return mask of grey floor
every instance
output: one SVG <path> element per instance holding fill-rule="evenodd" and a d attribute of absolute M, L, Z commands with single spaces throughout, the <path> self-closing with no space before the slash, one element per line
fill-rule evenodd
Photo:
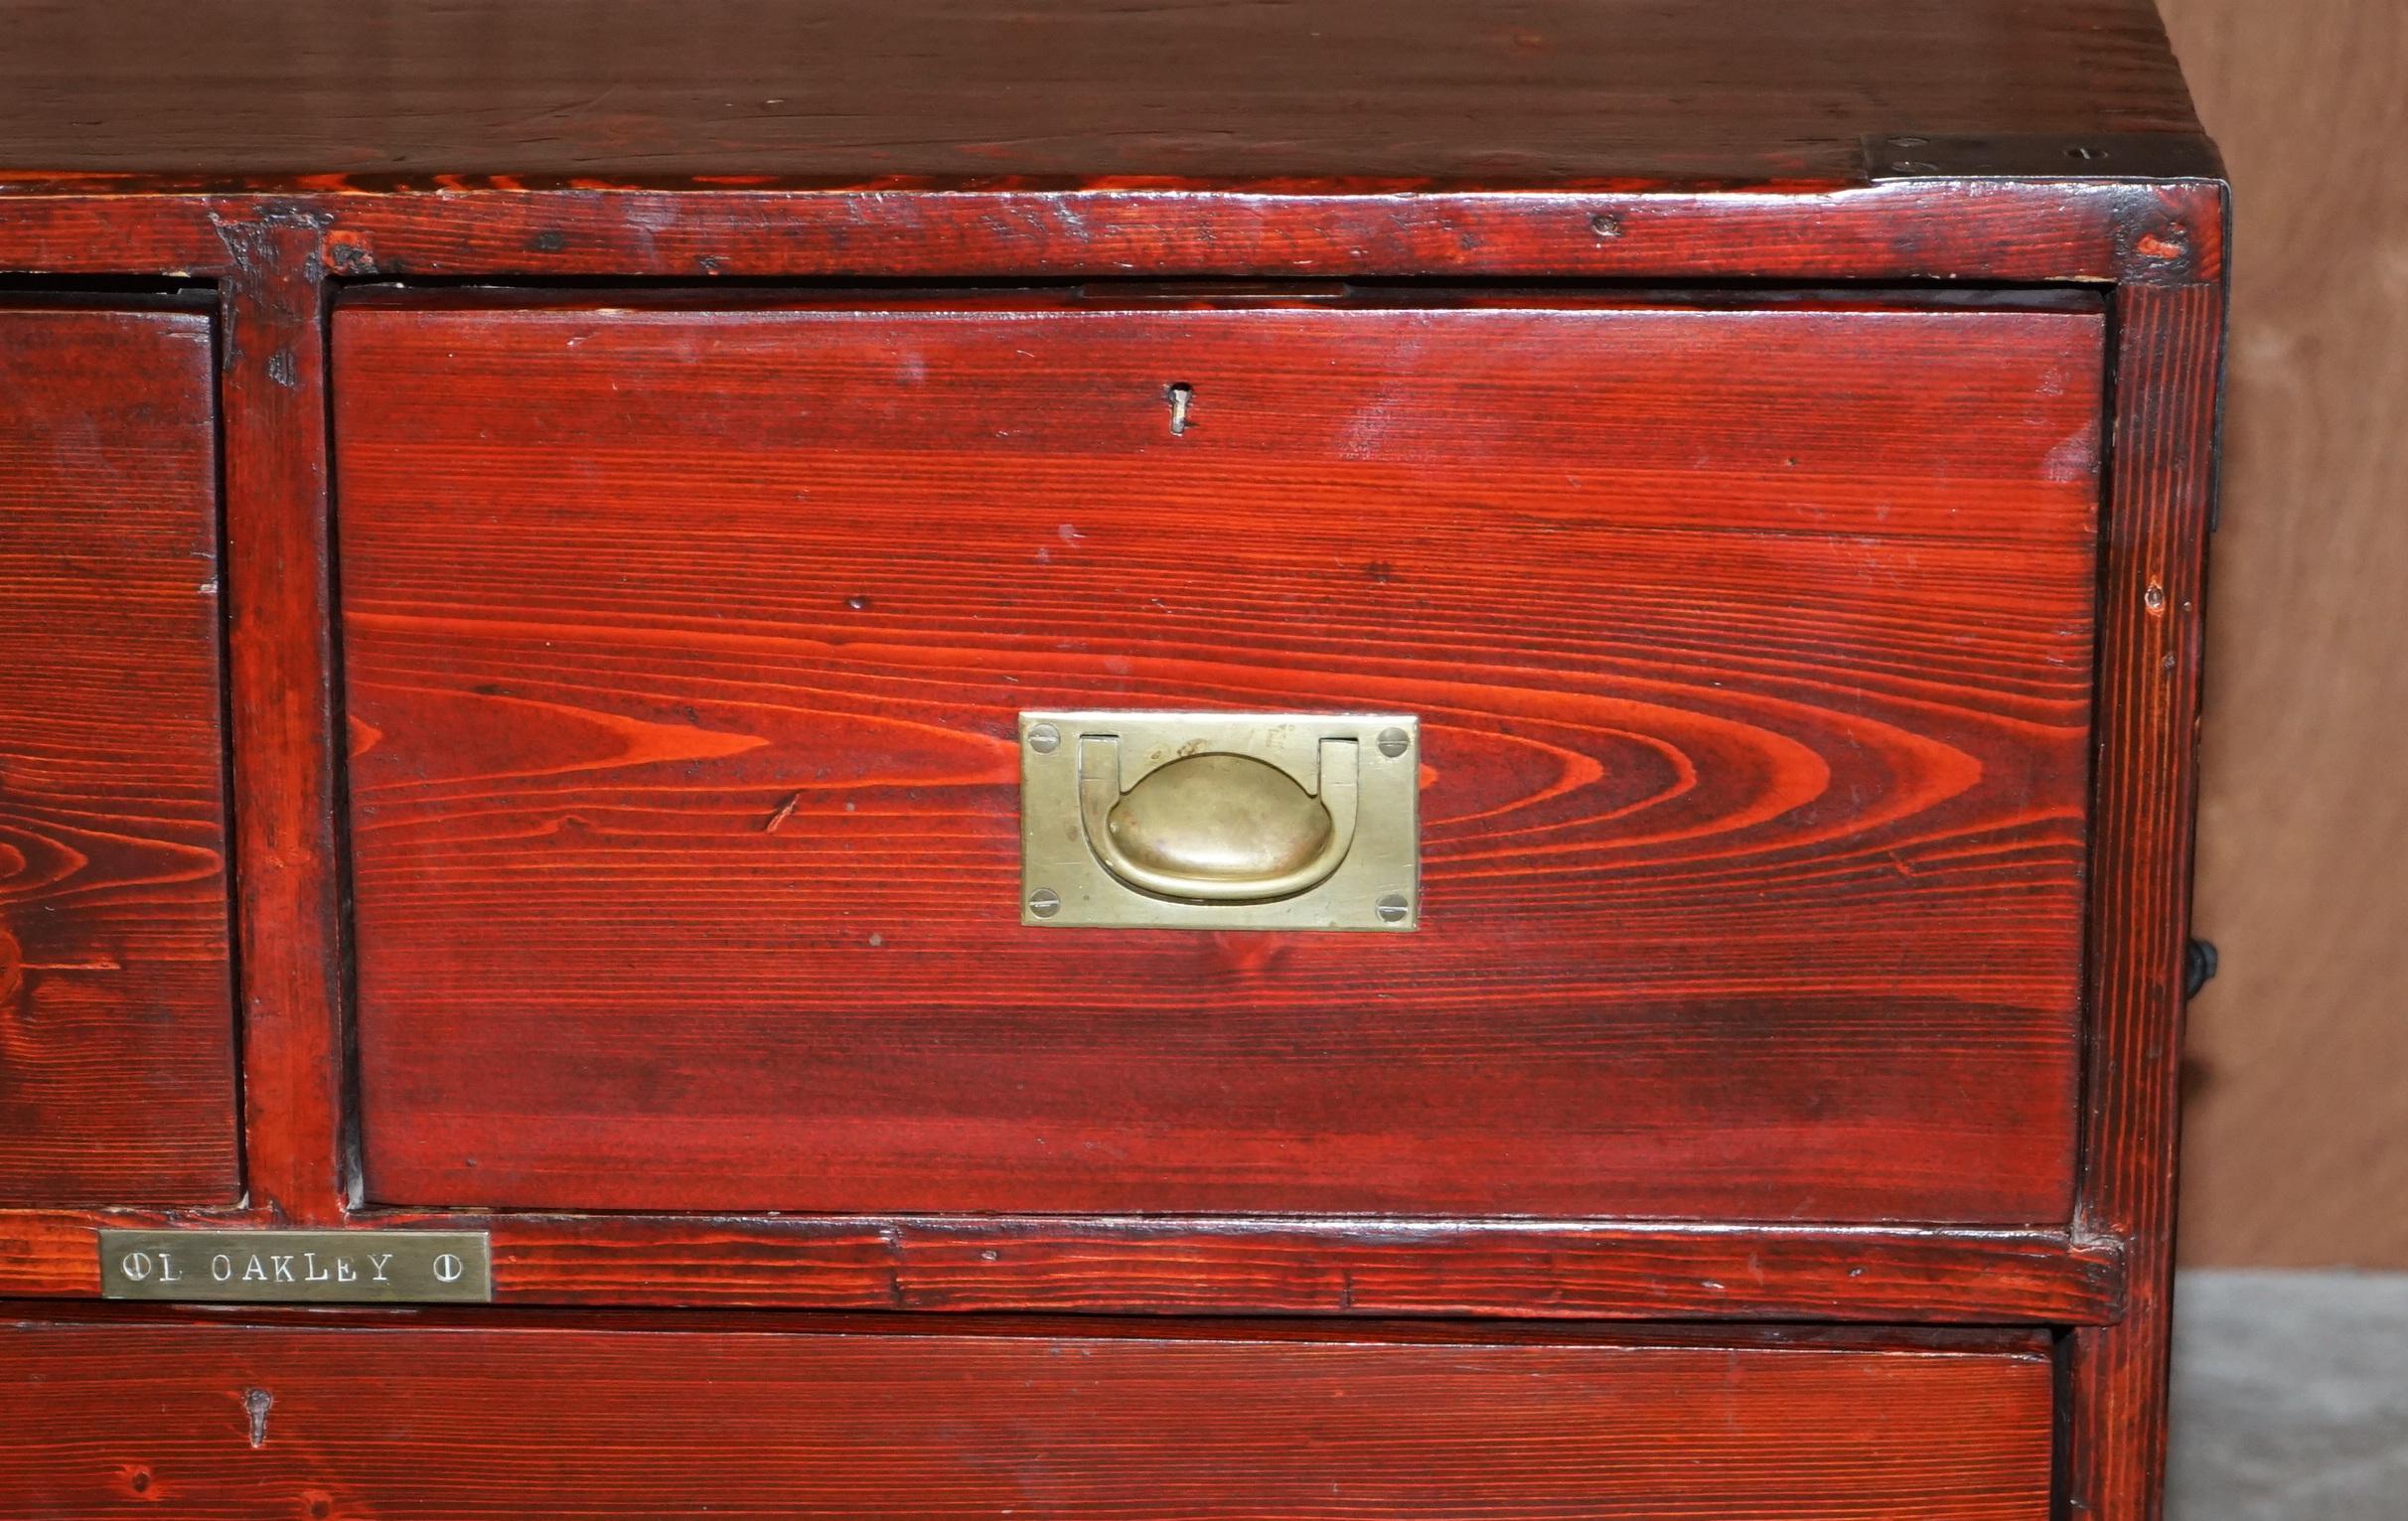
<path fill-rule="evenodd" d="M 2178 1280 L 2169 1521 L 2408 1521 L 2408 1275 L 2201 1271 L 2182 1274 Z"/>

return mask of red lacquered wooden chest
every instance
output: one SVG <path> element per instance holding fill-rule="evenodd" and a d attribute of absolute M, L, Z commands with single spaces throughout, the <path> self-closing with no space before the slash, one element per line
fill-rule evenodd
<path fill-rule="evenodd" d="M 2226 190 L 2144 0 L 1032 6 L 145 6 L 12 7 L 0 87 L 0 1517 L 860 1516 L 2109 1518 L 2157 1512 L 2203 555 L 2212 507 Z"/>

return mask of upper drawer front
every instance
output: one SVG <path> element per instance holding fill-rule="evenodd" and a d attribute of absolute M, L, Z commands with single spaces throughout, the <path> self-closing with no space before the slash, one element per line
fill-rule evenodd
<path fill-rule="evenodd" d="M 372 1198 L 402 1202 L 651 1209 L 1305 1211 L 2035 1222 L 2065 1217 L 2071 1177 L 2101 395 L 2102 322 L 2092 308 L 1447 304 L 1114 307 L 1028 298 L 891 307 L 358 306 L 337 314 L 337 435 L 366 1159 Z M 1234 935 L 1020 924 L 1015 715 L 1024 708 L 1216 708 L 1414 712 L 1423 720 L 1423 913 L 1417 933 Z"/>
<path fill-rule="evenodd" d="M 990 1333 L 725 1331 L 546 1327 L 22 1324 L 7 1333 L 0 1378 L 0 1518 L 155 1515 L 186 1521 L 374 1517 L 380 1521 L 704 1517 L 1132 1521 L 1694 1521 L 1705 1517 L 1828 1521 L 2040 1521 L 2048 1515 L 2051 1365 L 2028 1344 L 1958 1350 L 1724 1344 L 1650 1346 L 1361 1328 L 1140 1332 L 1097 1322 Z"/>
<path fill-rule="evenodd" d="M 237 1191 L 220 684 L 212 332 L 207 316 L 182 310 L 0 307 L 0 1205 L 225 1203 Z"/>

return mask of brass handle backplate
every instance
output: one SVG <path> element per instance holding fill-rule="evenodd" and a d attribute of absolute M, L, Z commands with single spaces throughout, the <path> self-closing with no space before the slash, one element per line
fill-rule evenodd
<path fill-rule="evenodd" d="M 1412 716 L 1150 712 L 1034 712 L 1021 715 L 1023 923 L 1053 926 L 1411 930 L 1418 922 L 1419 724 Z"/>

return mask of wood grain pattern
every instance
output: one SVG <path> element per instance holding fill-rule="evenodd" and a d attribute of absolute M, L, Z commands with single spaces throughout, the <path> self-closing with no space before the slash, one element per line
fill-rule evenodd
<path fill-rule="evenodd" d="M 229 387 L 243 399 L 226 417 L 226 514 L 232 610 L 232 767 L 241 802 L 236 821 L 241 912 L 244 1095 L 250 1200 L 282 1223 L 334 1224 L 350 1192 L 342 1157 L 348 1076 L 339 852 L 334 842 L 336 799 L 323 312 L 313 227 L 307 218 L 283 218 L 226 229 L 226 245 L 246 276 L 226 290 L 226 367 Z"/>
<path fill-rule="evenodd" d="M 2181 1246 L 2184 1266 L 2408 1268 L 2408 798 L 2399 759 L 2408 749 L 2408 623 L 2398 613 L 2408 574 L 2408 523 L 2398 483 L 2408 479 L 2408 9 L 2386 0 L 2327 0 L 2306 25 L 2296 8 L 2267 0 L 2168 0 L 2167 13 L 2202 107 L 2228 145 L 2238 192 L 2227 483 L 2208 641 L 2197 930 L 2223 950 L 2222 973 L 2189 1010 Z"/>
<path fill-rule="evenodd" d="M 0 305 L 0 1205 L 199 1203 L 231 1199 L 237 1184 L 219 671 L 218 560 L 211 324 L 206 313 L 176 308 Z"/>
<path fill-rule="evenodd" d="M 1376 1222 L 1356 1224 L 1159 1219 L 1100 1222 L 954 1218 L 900 1223 L 893 1229 L 896 1291 L 908 1308 L 949 1310 L 1272 1309 L 1358 1314 L 1505 1314 L 1539 1318 L 1735 1317 L 1853 1321 L 1894 1319 L 1933 1323 L 2090 1323 L 2113 1319 L 2122 1309 L 2120 1252 L 2041 1233 L 1864 1230 L 1841 1232 L 1723 1226 L 1690 1232 L 1668 1227 Z"/>
<path fill-rule="evenodd" d="M 969 1311 L 1099 1310 L 1157 1313 L 1490 1314 L 1553 1318 L 1753 1318 L 1981 1323 L 2107 1323 L 2122 1313 L 2122 1253 L 2112 1244 L 2041 1232 L 1652 1226 L 1640 1224 L 1191 1218 L 777 1218 L 483 1215 L 378 1210 L 361 1224 L 488 1230 L 493 1240 L 497 1300 L 518 1303 L 741 1305 Z M 0 1283 L 6 1293 L 61 1292 L 30 1277 Z"/>
<path fill-rule="evenodd" d="M 1289 1330 L 1173 1337 L 1065 1331 L 799 1334 L 769 1330 L 689 1333 L 545 1327 L 204 1325 L 21 1322 L 0 1371 L 0 1518 L 161 1512 L 198 1521 L 282 1514 L 397 1520 L 530 1512 L 557 1519 L 687 1516 L 965 1518 L 1032 1514 L 1153 1521 L 1206 1517 L 1583 1518 L 1781 1517 L 1788 1521 L 2039 1521 L 2048 1514 L 2050 1362 L 2032 1350 L 1796 1345 L 1744 1340 L 1659 1346 L 1411 1330 L 1395 1341 L 1352 1327 L 1335 1339 Z"/>
<path fill-rule="evenodd" d="M 2127 1242 L 2130 1311 L 2120 1324 L 2075 1332 L 2066 1357 L 2073 1411 L 2065 1467 L 2071 1513 L 2108 1521 L 2150 1521 L 2162 1509 L 2184 958 L 2188 922 L 2206 537 L 2215 489 L 2218 384 L 2227 294 L 2220 285 L 2119 292 L 2114 433 L 2117 464 L 2111 487 L 2103 589 L 2088 1065 L 2079 1229 Z"/>
<path fill-rule="evenodd" d="M 302 0 L 16 0 L 0 58 L 0 159 L 19 188 L 132 174 L 306 191 L 320 175 L 363 175 L 428 186 L 483 180 L 724 184 L 729 178 L 904 186 L 1200 181 L 1272 187 L 1334 178 L 1509 190 L 1635 178 L 1705 184 L 1856 180 L 1866 134 L 2053 135 L 2138 132 L 2195 139 L 2198 127 L 2147 0 L 1837 0 L 1728 5 L 1708 24 L 1686 0 L 1529 0 L 1464 8 L 1434 0 L 1185 1 L 1113 8 L 1056 0 L 999 8 L 973 0 L 915 0 L 869 8 L 828 0 L 704 0 L 676 7 L 358 2 L 334 17 Z"/>
<path fill-rule="evenodd" d="M 632 1209 L 1356 1211 L 2046 1223 L 2069 1207 L 2101 333 L 2086 310 L 1493 306 L 955 310 L 627 310 L 365 307 L 338 312 L 336 388 L 368 1193 L 392 1202 Z M 1017 925 L 1014 710 L 1041 705 L 1408 708 L 1426 715 L 1425 927 L 1410 940 L 1029 931 Z M 1191 381 L 1194 426 L 1172 436 L 1160 392 Z"/>

